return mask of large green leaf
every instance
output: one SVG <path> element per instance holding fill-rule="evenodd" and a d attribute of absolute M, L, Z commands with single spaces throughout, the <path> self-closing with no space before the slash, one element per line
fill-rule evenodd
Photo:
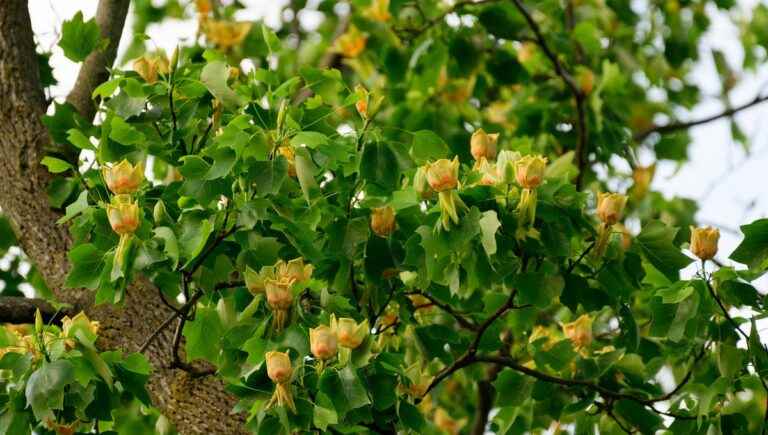
<path fill-rule="evenodd" d="M 664 224 L 659 221 L 651 221 L 644 226 L 641 233 L 635 238 L 644 256 L 652 265 L 666 276 L 670 280 L 674 282 L 679 278 L 679 271 L 683 268 L 690 264 L 693 260 L 682 253 L 673 243 L 677 230 Z"/>
<path fill-rule="evenodd" d="M 759 219 L 749 224 L 741 226 L 741 229 L 744 234 L 744 239 L 730 256 L 732 260 L 748 265 L 751 269 L 758 269 L 762 270 L 768 267 L 768 219 Z"/>

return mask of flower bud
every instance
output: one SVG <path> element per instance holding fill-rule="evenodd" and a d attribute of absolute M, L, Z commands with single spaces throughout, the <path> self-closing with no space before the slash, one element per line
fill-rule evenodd
<path fill-rule="evenodd" d="M 577 69 L 576 80 L 580 89 L 584 95 L 589 95 L 594 88 L 594 84 L 595 78 L 594 73 L 589 69 L 585 67 L 580 67 Z"/>
<path fill-rule="evenodd" d="M 295 153 L 292 147 L 288 145 L 284 146 L 280 146 L 277 151 L 281 155 L 287 159 L 288 163 L 288 175 L 292 177 L 296 177 L 297 175 L 296 167 L 295 162 Z"/>
<path fill-rule="evenodd" d="M 210 13 L 212 9 L 211 0 L 195 0 L 196 6 L 199 14 L 206 14 Z"/>
<path fill-rule="evenodd" d="M 589 315 L 585 314 L 574 321 L 563 325 L 562 327 L 565 336 L 573 342 L 576 348 L 582 349 L 589 346 L 591 343 L 593 338 L 592 331 L 592 319 Z"/>
<path fill-rule="evenodd" d="M 478 161 L 482 158 L 485 158 L 489 160 L 494 160 L 497 155 L 497 143 L 499 135 L 498 133 L 488 134 L 481 128 L 473 133 L 470 140 L 470 150 L 473 157 Z"/>
<path fill-rule="evenodd" d="M 531 155 L 527 155 L 519 159 L 515 162 L 515 169 L 516 179 L 519 185 L 527 189 L 534 189 L 540 185 L 543 180 L 547 162 L 547 158 L 539 155 L 535 156 Z"/>
<path fill-rule="evenodd" d="M 396 227 L 395 212 L 393 208 L 389 206 L 385 206 L 372 209 L 370 224 L 372 231 L 377 235 L 384 238 L 388 237 L 389 235 L 393 233 Z"/>
<path fill-rule="evenodd" d="M 369 324 L 367 319 L 359 323 L 355 322 L 355 320 L 350 318 L 344 318 L 336 319 L 333 314 L 331 317 L 331 327 L 336 333 L 339 345 L 346 348 L 354 349 L 360 346 L 367 336 L 370 329 Z"/>
<path fill-rule="evenodd" d="M 333 358 L 337 353 L 337 338 L 333 329 L 325 325 L 321 325 L 315 328 L 310 328 L 309 332 L 310 338 L 310 348 L 314 357 L 321 360 L 327 360 Z"/>
<path fill-rule="evenodd" d="M 357 110 L 360 116 L 364 119 L 368 119 L 368 107 L 369 93 L 367 89 L 362 85 L 358 84 L 355 88 L 355 92 L 358 98 L 357 102 L 355 104 Z"/>
<path fill-rule="evenodd" d="M 116 165 L 102 167 L 102 174 L 108 188 L 115 194 L 131 194 L 136 192 L 144 179 L 144 166 L 142 161 L 135 166 L 125 159 Z"/>
<path fill-rule="evenodd" d="M 457 156 L 453 160 L 443 159 L 438 160 L 435 162 L 426 164 L 425 167 L 426 179 L 430 186 L 434 191 L 439 192 L 454 189 L 458 186 L 458 177 L 459 161 Z"/>
<path fill-rule="evenodd" d="M 137 203 L 132 202 L 131 198 L 124 195 L 116 195 L 112 203 L 107 205 L 106 209 L 109 222 L 114 232 L 120 235 L 129 234 L 133 234 L 139 226 L 140 220 L 139 208 Z"/>
<path fill-rule="evenodd" d="M 521 157 L 520 153 L 516 151 L 506 150 L 502 150 L 498 155 L 496 165 L 499 181 L 505 184 L 510 184 L 516 179 L 515 172 L 515 164 Z"/>
<path fill-rule="evenodd" d="M 269 378 L 276 384 L 282 384 L 290 382 L 293 370 L 292 371 L 291 359 L 287 352 L 270 351 L 265 354 L 265 358 L 267 366 L 267 373 Z"/>
<path fill-rule="evenodd" d="M 367 37 L 360 32 L 353 24 L 347 31 L 336 40 L 336 51 L 343 55 L 344 57 L 355 58 L 359 56 L 365 49 L 367 41 Z"/>
<path fill-rule="evenodd" d="M 716 254 L 718 250 L 718 243 L 720 234 L 718 229 L 711 227 L 695 228 L 691 226 L 691 236 L 690 249 L 692 253 L 702 260 L 712 259 Z"/>
<path fill-rule="evenodd" d="M 276 273 L 279 278 L 285 278 L 293 280 L 295 282 L 301 282 L 311 279 L 313 268 L 312 264 L 305 264 L 302 257 L 298 257 L 287 262 L 287 263 L 282 260 L 278 261 L 275 266 Z"/>
<path fill-rule="evenodd" d="M 621 220 L 624 209 L 628 198 L 624 195 L 616 193 L 604 193 L 602 192 L 598 194 L 597 213 L 598 218 L 604 223 L 611 226 Z"/>

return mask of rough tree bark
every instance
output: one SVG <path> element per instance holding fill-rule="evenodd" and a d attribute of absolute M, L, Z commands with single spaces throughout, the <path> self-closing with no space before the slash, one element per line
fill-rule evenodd
<path fill-rule="evenodd" d="M 70 240 L 67 228 L 55 224 L 61 213 L 49 206 L 45 189 L 51 177 L 40 162 L 52 141 L 40 118 L 46 111 L 44 96 L 41 90 L 27 0 L 0 0 L 0 206 L 14 224 L 22 249 L 37 266 L 58 299 L 84 311 L 102 324 L 99 346 L 104 349 L 137 350 L 147 336 L 170 314 L 170 310 L 158 301 L 157 290 L 147 279 L 139 279 L 127 289 L 125 307 L 117 308 L 106 305 L 94 306 L 92 293 L 83 289 L 67 289 L 63 285 L 69 267 L 67 257 Z M 155 340 L 145 353 L 155 368 L 148 387 L 154 404 L 173 422 L 181 433 L 231 434 L 244 432 L 244 415 L 231 413 L 237 400 L 226 392 L 222 383 L 214 377 L 194 378 L 183 370 L 170 368 L 171 356 L 172 329 L 168 329 Z M 84 114 L 93 114 L 95 109 L 86 107 L 92 89 L 106 77 L 104 70 L 114 59 L 115 43 L 110 45 L 111 52 L 95 54 L 84 63 L 75 92 L 68 99 Z M 109 8 L 127 6 L 127 1 L 101 0 L 99 7 L 100 25 L 115 27 L 101 32 L 117 41 L 121 32 L 124 17 Z"/>

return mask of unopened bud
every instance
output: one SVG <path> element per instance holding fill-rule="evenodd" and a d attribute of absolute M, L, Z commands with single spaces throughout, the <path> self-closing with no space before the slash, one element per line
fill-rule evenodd
<path fill-rule="evenodd" d="M 481 158 L 485 158 L 489 160 L 494 160 L 497 155 L 497 143 L 499 135 L 498 133 L 487 134 L 481 127 L 473 133 L 470 140 L 470 151 L 475 160 L 480 160 Z"/>
<path fill-rule="evenodd" d="M 718 243 L 720 234 L 718 229 L 711 227 L 695 228 L 691 226 L 691 236 L 690 249 L 692 253 L 702 260 L 712 259 L 716 254 L 718 250 Z"/>
<path fill-rule="evenodd" d="M 372 231 L 377 235 L 385 238 L 392 234 L 396 228 L 395 213 L 394 209 L 388 205 L 383 207 L 375 208 L 372 210 L 370 224 Z"/>
<path fill-rule="evenodd" d="M 270 351 L 265 354 L 265 358 L 267 366 L 267 373 L 269 378 L 276 384 L 282 384 L 290 382 L 291 377 L 293 372 L 290 357 L 287 352 Z"/>
<path fill-rule="evenodd" d="M 333 358 L 337 353 L 337 338 L 333 329 L 325 325 L 321 325 L 315 328 L 310 328 L 309 332 L 310 338 L 310 348 L 313 355 L 316 358 L 324 361 Z"/>
<path fill-rule="evenodd" d="M 627 202 L 627 197 L 624 195 L 616 193 L 598 193 L 597 217 L 604 223 L 611 226 L 621 220 L 625 206 Z"/>
<path fill-rule="evenodd" d="M 459 161 L 457 156 L 453 160 L 443 159 L 438 160 L 425 166 L 426 178 L 432 190 L 439 192 L 454 189 L 458 186 L 458 177 Z"/>

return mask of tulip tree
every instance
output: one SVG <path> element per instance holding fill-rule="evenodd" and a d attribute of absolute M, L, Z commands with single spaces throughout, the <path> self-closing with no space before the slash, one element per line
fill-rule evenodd
<path fill-rule="evenodd" d="M 133 30 L 123 60 L 114 61 L 130 1 L 100 0 L 96 17 L 66 17 L 58 44 L 65 56 L 83 66 L 68 98 L 45 100 L 44 89 L 56 81 L 43 47 L 35 48 L 29 17 L 32 1 L 0 1 L 0 114 L 2 249 L 18 245 L 24 252 L 5 273 L 0 308 L 0 433 L 308 433 L 540 433 L 548 429 L 573 433 L 760 433 L 768 430 L 768 355 L 755 323 L 765 315 L 765 296 L 752 283 L 768 269 L 768 220 L 742 225 L 743 240 L 734 252 L 718 252 L 718 229 L 695 227 L 696 203 L 652 191 L 654 167 L 647 158 L 686 164 L 690 127 L 721 119 L 730 123 L 734 140 L 750 146 L 732 115 L 767 100 L 762 94 L 743 104 L 728 97 L 738 80 L 766 60 L 768 8 L 760 4 L 749 10 L 729 0 L 633 2 L 623 0 L 289 1 L 278 27 L 240 20 L 248 6 L 232 1 L 134 1 Z M 690 71 L 712 57 L 718 68 L 726 110 L 701 120 L 680 115 L 706 98 Z M 740 64 L 698 48 L 715 15 L 738 25 L 744 55 Z M 199 32 L 166 54 L 143 33 L 151 25 L 164 26 L 167 18 L 195 20 Z M 36 300 L 18 296 L 21 282 L 35 288 Z"/>

